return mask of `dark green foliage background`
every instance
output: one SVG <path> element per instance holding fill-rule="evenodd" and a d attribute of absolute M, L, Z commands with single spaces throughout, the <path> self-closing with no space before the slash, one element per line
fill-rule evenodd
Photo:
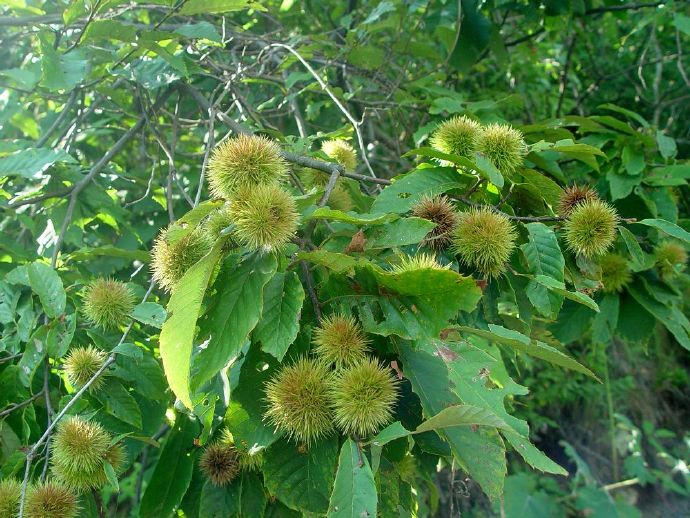
<path fill-rule="evenodd" d="M 126 2 L 115 0 L 26 0 L 0 5 L 0 326 L 0 478 L 24 476 L 27 457 L 31 481 L 45 475 L 47 429 L 76 392 L 67 384 L 61 363 L 71 347 L 92 345 L 113 354 L 105 388 L 76 399 L 69 412 L 93 417 L 113 434 L 123 434 L 129 460 L 118 486 L 82 496 L 82 516 L 354 516 L 377 508 L 379 516 L 627 516 L 688 514 L 688 355 L 690 348 L 687 272 L 661 279 L 654 262 L 653 247 L 670 236 L 690 248 L 690 79 L 690 8 L 687 2 L 406 0 L 297 1 L 197 0 Z M 323 139 L 349 138 L 362 159 L 355 123 L 369 161 L 341 181 L 354 209 L 346 214 L 320 202 L 324 190 L 294 191 L 302 218 L 298 241 L 285 254 L 249 255 L 220 243 L 192 269 L 171 297 L 149 283 L 149 252 L 157 232 L 172 222 L 185 233 L 216 207 L 203 180 L 210 149 L 232 131 L 261 132 L 279 141 L 295 173 L 311 164 L 327 178 L 333 165 L 319 149 Z M 395 363 L 405 377 L 394 423 L 371 442 L 333 436 L 306 450 L 284 439 L 263 421 L 262 386 L 276 369 L 308 351 L 317 308 L 325 313 L 346 308 L 359 316 L 379 358 Z M 453 270 L 392 273 L 386 269 L 403 255 L 414 255 L 431 226 L 407 213 L 421 195 L 447 193 L 458 202 L 495 205 L 515 220 L 520 236 L 508 275 L 485 285 L 446 254 Z M 596 265 L 567 253 L 555 209 L 563 186 L 574 183 L 591 185 L 626 218 L 615 244 L 635 275 L 622 293 L 604 294 L 598 289 Z M 439 121 L 463 113 L 485 122 L 507 122 L 522 131 L 529 148 L 524 169 L 505 178 L 481 157 L 445 157 L 426 146 Z M 225 423 L 239 443 L 264 448 L 261 472 L 244 473 L 227 489 L 210 486 L 195 467 L 199 452 Z M 127 333 L 91 328 L 80 313 L 82 287 L 101 275 L 126 281 L 140 300 Z M 346 247 L 360 236 L 366 240 L 364 251 Z M 477 180 L 471 169 L 488 181 L 468 194 Z M 440 167 L 439 157 L 458 167 Z"/>

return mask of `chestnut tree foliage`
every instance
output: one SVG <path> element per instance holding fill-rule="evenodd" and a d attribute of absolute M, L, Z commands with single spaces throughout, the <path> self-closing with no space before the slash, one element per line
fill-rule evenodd
<path fill-rule="evenodd" d="M 686 58 L 690 19 L 682 2 L 623 3 L 605 0 L 560 2 L 392 1 L 317 2 L 226 0 L 41 0 L 9 2 L 0 7 L 0 189 L 2 212 L 0 243 L 0 517 L 86 516 L 288 517 L 434 516 L 439 506 L 436 471 L 447 470 L 510 516 L 519 516 L 525 489 L 503 498 L 507 476 L 518 468 L 567 478 L 572 468 L 546 454 L 521 409 L 530 390 L 521 373 L 536 366 L 562 380 L 574 375 L 609 384 L 609 371 L 588 364 L 586 351 L 604 352 L 612 343 L 645 344 L 648 351 L 670 342 L 679 358 L 690 352 L 686 263 L 690 239 L 687 87 Z M 532 516 L 549 511 L 543 495 L 530 503 Z M 628 509 L 609 499 L 596 509 Z M 630 49 L 599 48 L 602 39 Z"/>

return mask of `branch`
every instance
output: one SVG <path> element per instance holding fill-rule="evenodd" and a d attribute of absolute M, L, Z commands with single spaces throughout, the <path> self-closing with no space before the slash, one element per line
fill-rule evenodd
<path fill-rule="evenodd" d="M 0 359 L 0 364 L 7 362 L 20 357 L 24 354 L 22 353 L 18 353 L 7 357 L 1 358 Z"/>
<path fill-rule="evenodd" d="M 302 260 L 300 263 L 302 267 L 305 277 L 307 290 L 309 294 L 318 324 L 319 323 L 320 325 L 322 317 L 319 302 L 315 292 L 313 277 L 308 265 L 306 261 Z"/>
<path fill-rule="evenodd" d="M 25 470 L 21 491 L 19 515 L 19 518 L 23 518 L 24 514 L 26 491 L 32 462 L 38 451 L 41 446 L 48 441 L 53 430 L 60 421 L 82 396 L 103 373 L 107 369 L 116 361 L 116 353 L 111 353 L 104 363 L 94 374 L 72 397 L 55 417 L 43 434 L 30 449 L 26 455 Z M 116 347 L 124 343 L 127 336 L 133 325 L 134 321 L 130 320 L 121 337 Z M 151 279 L 149 286 L 142 300 L 142 303 L 147 300 L 155 284 L 155 280 Z"/>
<path fill-rule="evenodd" d="M 63 197 L 71 192 L 72 188 L 68 188 L 63 190 L 49 193 L 46 193 L 36 196 L 20 200 L 16 202 L 12 202 L 8 203 L 8 207 L 12 208 L 16 208 L 21 206 L 40 202 L 50 198 Z"/>
<path fill-rule="evenodd" d="M 571 60 L 577 37 L 574 32 L 571 37 L 566 56 L 566 59 L 559 83 L 559 94 L 556 111 L 556 118 L 560 117 L 565 96 L 569 70 L 571 64 Z"/>
<path fill-rule="evenodd" d="M 284 159 L 292 163 L 317 170 L 331 175 L 334 169 L 338 169 L 341 176 L 361 181 L 386 185 L 391 184 L 390 180 L 367 176 L 355 173 L 351 173 L 346 171 L 338 164 L 300 155 L 282 150 L 281 154 Z M 215 114 L 217 118 L 229 127 L 235 132 L 241 134 L 253 134 L 252 130 L 234 120 L 219 110 Z M 208 112 L 212 107 L 211 103 L 202 95 L 200 91 L 188 84 L 183 83 L 180 87 L 192 96 L 197 103 L 203 110 Z"/>
<path fill-rule="evenodd" d="M 62 19 L 61 15 L 50 14 L 52 15 L 33 16 L 27 17 L 18 17 L 4 16 L 0 17 L 0 26 L 30 26 L 44 24 L 62 23 Z"/>
<path fill-rule="evenodd" d="M 67 230 L 71 221 L 75 209 L 78 196 L 87 186 L 101 171 L 110 161 L 114 156 L 122 150 L 125 146 L 142 128 L 146 122 L 147 116 L 142 115 L 131 129 L 125 133 L 108 151 L 91 169 L 87 175 L 81 180 L 75 184 L 71 191 L 68 207 L 57 239 L 54 245 L 51 261 L 51 265 L 55 267 L 60 250 Z M 151 109 L 157 110 L 174 90 L 174 88 L 168 88 L 158 99 Z"/>
<path fill-rule="evenodd" d="M 18 409 L 28 405 L 43 395 L 43 391 L 39 391 L 39 392 L 32 396 L 28 399 L 22 402 L 13 404 L 6 409 L 0 412 L 0 419 L 8 415 L 14 411 Z"/>
<path fill-rule="evenodd" d="M 586 15 L 620 11 L 633 10 L 637 10 L 645 8 L 651 8 L 658 7 L 666 3 L 665 1 L 658 1 L 656 2 L 647 2 L 632 4 L 617 5 L 600 7 L 596 8 L 592 8 L 585 11 Z"/>
<path fill-rule="evenodd" d="M 292 47 L 288 45 L 280 43 L 273 43 L 268 46 L 282 48 L 287 50 L 296 57 L 315 79 L 321 87 L 329 96 L 351 124 L 356 134 L 362 157 L 372 177 L 376 176 L 368 160 L 366 149 L 360 129 L 360 122 L 356 121 L 347 109 L 333 93 L 328 86 L 315 71 L 307 61 Z"/>
<path fill-rule="evenodd" d="M 72 108 L 76 101 L 79 89 L 75 88 L 71 93 L 69 98 L 65 105 L 64 105 L 63 109 L 52 124 L 44 134 L 37 142 L 35 147 L 39 148 L 43 146 L 47 141 L 55 130 L 61 125 L 66 116 Z"/>

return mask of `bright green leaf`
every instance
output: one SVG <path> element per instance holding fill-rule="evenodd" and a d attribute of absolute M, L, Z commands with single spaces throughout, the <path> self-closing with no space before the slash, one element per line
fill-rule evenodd
<path fill-rule="evenodd" d="M 66 303 L 66 295 L 62 281 L 56 271 L 47 264 L 40 262 L 35 262 L 27 265 L 27 271 L 31 288 L 38 295 L 46 315 L 50 318 L 54 318 L 60 315 L 64 312 Z"/>
<path fill-rule="evenodd" d="M 262 344 L 262 349 L 266 352 L 271 354 L 281 361 L 288 348 L 294 341 L 299 331 L 299 322 L 301 310 L 305 295 L 304 290 L 298 276 L 293 272 L 277 273 L 264 287 L 264 299 L 262 316 L 254 332 L 254 339 Z"/>
<path fill-rule="evenodd" d="M 333 491 L 331 495 L 327 516 L 331 518 L 352 518 L 373 517 L 377 516 L 377 505 L 378 499 L 373 474 L 366 456 L 361 450 L 359 445 L 348 437 L 342 446 Z"/>
<path fill-rule="evenodd" d="M 187 271 L 176 287 L 167 306 L 168 320 L 163 324 L 159 340 L 160 344 L 160 352 L 168 383 L 175 394 L 189 409 L 193 407 L 191 399 L 189 382 L 190 376 L 191 355 L 197 320 L 201 309 L 201 304 L 208 284 L 221 252 L 221 246 L 217 245 L 205 257 Z"/>

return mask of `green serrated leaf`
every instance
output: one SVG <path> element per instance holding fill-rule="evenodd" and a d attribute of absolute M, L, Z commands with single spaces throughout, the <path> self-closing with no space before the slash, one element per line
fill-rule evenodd
<path fill-rule="evenodd" d="M 543 472 L 567 476 L 568 471 L 548 457 L 531 443 L 528 439 L 512 431 L 506 430 L 502 430 L 502 434 L 519 455 L 532 467 Z"/>
<path fill-rule="evenodd" d="M 31 289 L 38 295 L 46 315 L 50 318 L 54 318 L 64 313 L 66 302 L 66 295 L 62 281 L 58 274 L 53 268 L 46 264 L 41 262 L 35 262 L 27 265 L 27 272 Z"/>
<path fill-rule="evenodd" d="M 420 433 L 428 431 L 463 426 L 469 426 L 473 425 L 482 426 L 489 426 L 508 430 L 512 430 L 506 423 L 494 413 L 478 407 L 462 404 L 464 405 L 455 405 L 445 408 L 437 414 L 431 417 L 418 426 L 414 433 Z"/>
<path fill-rule="evenodd" d="M 131 314 L 131 317 L 144 324 L 152 326 L 160 329 L 164 323 L 167 317 L 167 312 L 161 305 L 151 302 L 143 302 L 135 306 Z"/>
<path fill-rule="evenodd" d="M 280 442 L 271 446 L 266 453 L 263 469 L 265 485 L 269 492 L 274 495 L 290 508 L 309 513 L 326 513 L 328 509 L 329 498 L 335 477 L 338 449 L 338 441 L 334 436 L 319 441 L 309 447 L 305 450 L 290 442 Z"/>
<path fill-rule="evenodd" d="M 323 250 L 318 250 L 310 252 L 300 252 L 297 256 L 298 259 L 322 266 L 338 273 L 342 273 L 354 270 L 355 266 L 360 265 L 368 264 L 367 260 L 363 258 L 356 258 L 345 254 Z"/>
<path fill-rule="evenodd" d="M 373 445 L 382 446 L 392 441 L 402 437 L 408 436 L 411 432 L 404 428 L 400 422 L 396 421 L 379 432 L 369 443 Z"/>
<path fill-rule="evenodd" d="M 373 474 L 366 456 L 360 449 L 359 445 L 348 437 L 342 446 L 333 491 L 330 498 L 327 516 L 331 518 L 352 518 L 373 517 L 377 516 L 377 507 L 378 499 Z"/>
<path fill-rule="evenodd" d="M 104 464 L 104 469 L 109 485 L 117 492 L 119 492 L 119 485 L 118 481 L 117 476 L 113 467 L 107 460 Z"/>
<path fill-rule="evenodd" d="M 458 328 L 460 331 L 485 338 L 491 341 L 512 347 L 520 351 L 562 367 L 580 372 L 593 378 L 598 379 L 591 371 L 569 356 L 562 352 L 546 344 L 537 340 L 532 340 L 525 335 L 514 330 L 508 329 L 500 325 L 489 324 L 489 330 L 478 329 L 462 326 Z"/>
<path fill-rule="evenodd" d="M 618 229 L 623 240 L 630 255 L 632 271 L 640 271 L 645 268 L 645 258 L 644 253 L 641 248 L 635 235 L 626 228 L 620 225 Z"/>
<path fill-rule="evenodd" d="M 502 439 L 494 429 L 479 428 L 476 432 L 465 426 L 442 430 L 437 433 L 449 443 L 454 456 L 460 464 L 492 499 L 501 496 L 506 470 L 505 449 Z M 419 396 L 425 415 L 430 416 L 438 413 L 448 406 L 458 404 L 462 402 L 458 396 L 451 391 L 452 385 L 445 362 L 441 355 L 435 355 L 436 351 L 428 341 L 413 343 L 399 342 L 398 350 L 405 369 L 405 374 L 412 385 L 413 391 Z"/>
<path fill-rule="evenodd" d="M 65 90 L 71 90 L 85 78 L 87 72 L 88 60 L 84 58 L 81 49 L 76 49 L 67 54 L 62 54 L 55 49 L 51 40 L 47 32 L 43 32 L 40 36 L 41 65 L 42 73 L 41 85 L 52 91 Z"/>
<path fill-rule="evenodd" d="M 365 248 L 369 250 L 387 248 L 391 248 L 420 243 L 436 225 L 432 222 L 423 218 L 411 217 L 399 219 L 389 224 L 372 228 L 365 233 L 366 239 Z"/>
<path fill-rule="evenodd" d="M 180 14 L 186 15 L 207 14 L 216 14 L 243 10 L 251 8 L 265 10 L 260 4 L 251 0 L 188 0 L 180 11 Z"/>
<path fill-rule="evenodd" d="M 162 326 L 160 337 L 160 352 L 166 376 L 171 389 L 187 408 L 193 408 L 190 392 L 190 377 L 191 355 L 197 320 L 201 309 L 201 304 L 212 273 L 220 255 L 221 245 L 217 244 L 206 256 L 188 270 L 179 282 L 173 293 L 167 306 L 168 319 Z"/>
<path fill-rule="evenodd" d="M 258 347 L 250 347 L 244 360 L 239 369 L 239 383 L 232 393 L 232 398 L 225 416 L 225 422 L 236 442 L 244 445 L 248 448 L 259 447 L 266 448 L 282 437 L 282 432 L 276 430 L 263 420 L 263 414 L 266 408 L 262 396 L 265 384 L 270 380 L 278 366 L 275 358 L 262 352 Z"/>
<path fill-rule="evenodd" d="M 385 336 L 396 335 L 409 339 L 417 339 L 423 337 L 436 337 L 443 328 L 447 326 L 447 322 L 461 311 L 472 312 L 481 297 L 481 291 L 472 278 L 463 276 L 451 270 L 425 269 L 393 273 L 384 271 L 377 267 L 369 266 L 358 270 L 356 289 L 351 297 L 352 303 L 359 306 L 364 326 L 367 331 Z"/>
<path fill-rule="evenodd" d="M 30 179 L 34 177 L 56 163 L 75 163 L 74 158 L 63 150 L 55 150 L 43 148 L 27 148 L 0 159 L 0 177 L 5 176 L 19 176 Z"/>
<path fill-rule="evenodd" d="M 533 278 L 536 282 L 550 290 L 568 299 L 583 305 L 598 312 L 599 309 L 595 301 L 583 293 L 577 292 L 572 292 L 566 289 L 564 283 L 560 282 L 553 278 L 543 275 L 537 275 L 533 277 L 529 275 L 529 278 Z"/>
<path fill-rule="evenodd" d="M 305 220 L 316 219 L 323 219 L 332 221 L 336 221 L 358 225 L 383 225 L 395 220 L 398 216 L 394 214 L 359 214 L 352 212 L 346 212 L 325 207 L 320 207 L 309 215 Z"/>
<path fill-rule="evenodd" d="M 262 349 L 266 352 L 273 355 L 281 362 L 289 347 L 295 340 L 299 331 L 299 319 L 305 295 L 304 290 L 297 274 L 293 272 L 277 273 L 264 287 L 262 316 L 254 331 L 254 339 L 262 344 Z"/>
<path fill-rule="evenodd" d="M 149 252 L 142 250 L 132 250 L 124 249 L 108 245 L 96 248 L 84 247 L 69 254 L 66 259 L 70 261 L 84 261 L 93 260 L 98 257 L 111 257 L 120 258 L 132 261 L 138 261 L 148 263 L 151 258 Z"/>
<path fill-rule="evenodd" d="M 184 415 L 178 415 L 174 425 L 168 435 L 152 474 L 141 500 L 140 511 L 140 516 L 170 516 L 182 500 L 191 480 L 194 466 L 194 441 L 198 428 L 197 424 Z"/>
<path fill-rule="evenodd" d="M 553 278 L 563 283 L 565 261 L 559 246 L 557 237 L 551 228 L 541 223 L 535 222 L 525 225 L 528 231 L 528 242 L 520 247 L 524 254 L 530 271 L 534 275 L 545 275 Z M 563 296 L 549 290 L 534 280 L 530 280 L 526 291 L 527 297 L 537 310 L 545 316 L 555 318 L 562 305 Z"/>
<path fill-rule="evenodd" d="M 655 228 L 690 245 L 690 233 L 686 231 L 677 225 L 668 221 L 660 219 L 644 219 L 634 223 L 644 225 Z"/>
<path fill-rule="evenodd" d="M 103 405 L 105 412 L 130 425 L 139 430 L 142 428 L 142 417 L 140 408 L 136 400 L 128 390 L 117 380 L 111 377 L 105 379 L 102 388 L 95 392 L 92 396 L 96 399 Z"/>
<path fill-rule="evenodd" d="M 501 173 L 490 160 L 480 153 L 475 153 L 475 162 L 477 171 L 486 179 L 500 189 L 502 189 L 504 185 L 504 179 Z"/>
<path fill-rule="evenodd" d="M 655 299 L 641 287 L 632 284 L 627 287 L 628 291 L 638 304 L 655 317 L 659 322 L 665 326 L 668 330 L 676 339 L 680 345 L 689 350 L 690 350 L 690 322 L 687 318 L 681 311 L 674 307 L 665 305 Z"/>
<path fill-rule="evenodd" d="M 387 213 L 391 212 L 400 214 L 409 211 L 414 204 L 424 197 L 437 195 L 456 188 L 460 188 L 464 186 L 461 175 L 454 168 L 419 168 L 405 175 L 396 177 L 391 185 L 387 186 L 373 202 L 371 213 Z"/>
<path fill-rule="evenodd" d="M 258 322 L 262 312 L 264 287 L 274 275 L 277 267 L 276 259 L 273 254 L 264 255 L 254 254 L 237 263 L 237 258 L 227 260 L 214 285 L 219 290 L 214 298 L 216 304 L 209 309 L 202 329 L 211 336 L 208 345 L 194 357 L 192 384 L 195 389 L 216 375 L 230 360 L 238 355 L 251 332 Z"/>

